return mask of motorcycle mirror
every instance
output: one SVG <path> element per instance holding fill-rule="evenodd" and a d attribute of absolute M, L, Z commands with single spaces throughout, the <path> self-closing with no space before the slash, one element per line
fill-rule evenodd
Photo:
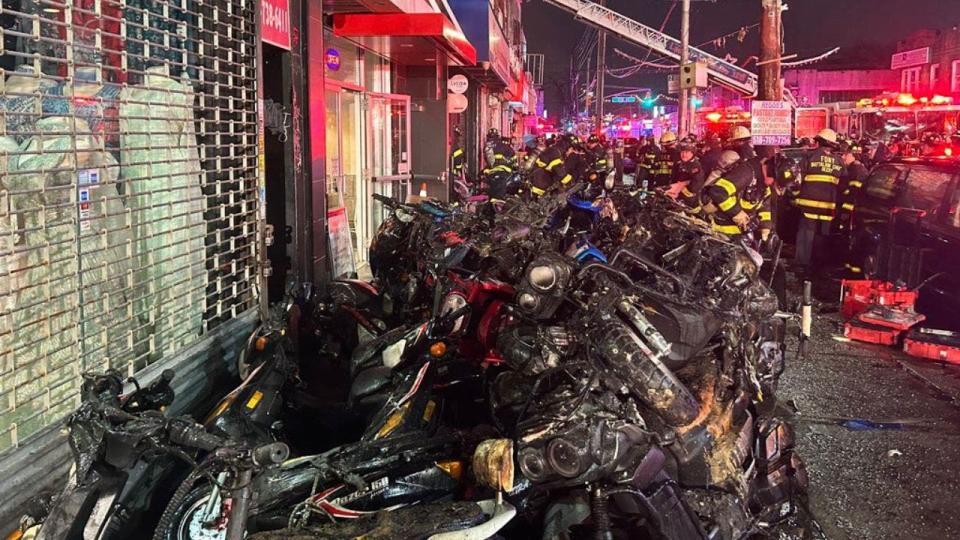
<path fill-rule="evenodd" d="M 478 484 L 499 491 L 509 492 L 513 490 L 514 484 L 513 440 L 509 439 L 488 439 L 480 443 L 475 450 L 472 462 L 475 477 Z"/>

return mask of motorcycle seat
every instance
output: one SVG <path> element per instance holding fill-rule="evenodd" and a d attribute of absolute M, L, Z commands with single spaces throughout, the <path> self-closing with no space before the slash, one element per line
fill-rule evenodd
<path fill-rule="evenodd" d="M 355 378 L 351 387 L 350 392 L 349 399 L 351 403 L 357 403 L 372 395 L 377 393 L 386 388 L 390 384 L 392 369 L 385 366 L 378 366 L 361 371 Z"/>

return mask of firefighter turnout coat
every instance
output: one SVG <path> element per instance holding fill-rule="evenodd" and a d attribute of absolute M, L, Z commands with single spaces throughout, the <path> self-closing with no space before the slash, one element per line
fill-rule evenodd
<path fill-rule="evenodd" d="M 702 201 L 712 203 L 717 210 L 713 217 L 713 229 L 729 236 L 736 236 L 743 232 L 733 219 L 740 211 L 746 211 L 742 204 L 742 198 L 755 179 L 753 162 L 746 160 L 740 160 L 714 182 L 704 187 Z M 756 207 L 751 206 L 751 210 Z"/>
<path fill-rule="evenodd" d="M 572 175 L 568 173 L 564 164 L 565 158 L 558 147 L 554 145 L 544 150 L 536 159 L 531 176 L 531 191 L 534 195 L 541 196 L 545 194 L 547 190 L 551 188 L 555 185 L 567 186 L 572 180 Z"/>
<path fill-rule="evenodd" d="M 830 149 L 822 148 L 813 149 L 805 158 L 802 167 L 803 175 L 799 193 L 794 203 L 800 210 L 803 218 L 821 221 L 832 221 L 836 213 L 838 184 L 840 175 L 844 169 L 840 156 L 831 153 Z"/>

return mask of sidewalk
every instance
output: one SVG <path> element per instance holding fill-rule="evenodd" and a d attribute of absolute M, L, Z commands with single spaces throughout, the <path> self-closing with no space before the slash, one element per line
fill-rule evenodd
<path fill-rule="evenodd" d="M 960 511 L 956 506 L 960 490 L 960 368 L 910 359 L 891 348 L 837 341 L 832 336 L 841 334 L 838 317 L 823 315 L 817 319 L 807 361 L 793 361 L 782 377 L 778 398 L 784 409 L 795 405 L 797 412 L 791 421 L 797 430 L 799 451 L 807 463 L 811 481 L 809 506 L 827 539 L 937 539 L 960 538 Z M 851 424 L 849 420 L 863 420 L 887 425 Z"/>

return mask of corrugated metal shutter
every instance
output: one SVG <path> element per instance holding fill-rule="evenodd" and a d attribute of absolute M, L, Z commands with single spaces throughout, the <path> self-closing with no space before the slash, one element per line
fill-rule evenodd
<path fill-rule="evenodd" d="M 0 20 L 3 43 L 0 79 L 0 454 L 6 453 L 64 417 L 77 405 L 81 372 L 115 368 L 128 375 L 173 356 L 213 328 L 256 305 L 257 145 L 255 0 L 3 0 Z"/>

